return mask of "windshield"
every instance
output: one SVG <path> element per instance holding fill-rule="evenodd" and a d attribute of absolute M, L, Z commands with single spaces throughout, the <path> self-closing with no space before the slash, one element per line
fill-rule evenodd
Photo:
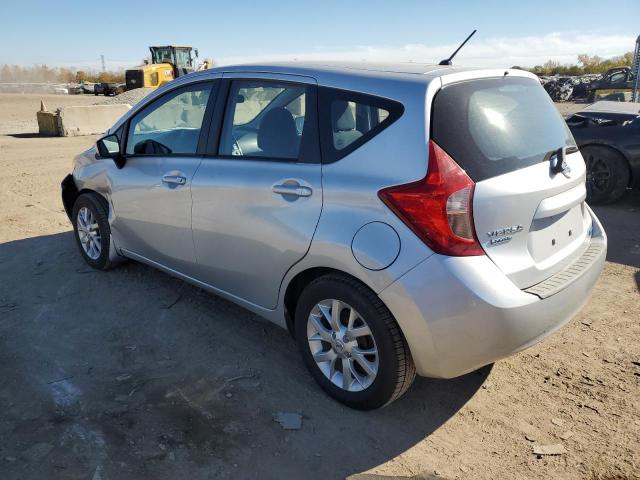
<path fill-rule="evenodd" d="M 192 67 L 192 61 L 189 49 L 176 49 L 175 53 L 176 57 L 176 65 L 179 67 Z"/>
<path fill-rule="evenodd" d="M 157 64 L 164 63 L 169 63 L 173 64 L 175 60 L 174 61 L 173 54 L 173 50 L 168 47 L 153 47 L 152 50 L 152 57 L 153 63 Z"/>
<path fill-rule="evenodd" d="M 152 63 L 156 64 L 165 63 L 170 63 L 179 67 L 192 67 L 191 48 L 159 47 L 151 47 L 152 57 Z"/>
<path fill-rule="evenodd" d="M 570 146 L 575 144 L 568 127 L 547 94 L 537 81 L 525 78 L 501 77 L 503 78 L 478 79 L 445 86 L 434 98 L 432 118 L 432 137 L 467 173 L 476 182 L 535 164 L 543 161 L 548 153 L 566 145 Z"/>

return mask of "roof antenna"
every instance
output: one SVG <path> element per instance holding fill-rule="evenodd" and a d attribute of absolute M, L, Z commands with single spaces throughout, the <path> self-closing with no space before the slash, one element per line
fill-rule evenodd
<path fill-rule="evenodd" d="M 438 65 L 452 65 L 452 60 L 463 46 L 468 42 L 471 37 L 475 34 L 477 30 L 475 28 L 471 33 L 462 43 L 453 53 L 449 58 L 440 61 Z"/>

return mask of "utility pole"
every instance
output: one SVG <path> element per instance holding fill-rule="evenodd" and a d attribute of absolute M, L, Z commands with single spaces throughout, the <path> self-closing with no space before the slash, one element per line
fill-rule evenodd
<path fill-rule="evenodd" d="M 634 85 L 632 93 L 632 102 L 637 102 L 640 100 L 638 97 L 638 93 L 640 82 L 639 83 L 640 67 L 640 35 L 637 39 L 634 54 L 632 69 L 632 73 L 634 81 Z"/>
<path fill-rule="evenodd" d="M 106 71 L 105 63 L 105 59 L 104 55 L 100 55 L 102 67 L 102 72 L 105 73 Z"/>

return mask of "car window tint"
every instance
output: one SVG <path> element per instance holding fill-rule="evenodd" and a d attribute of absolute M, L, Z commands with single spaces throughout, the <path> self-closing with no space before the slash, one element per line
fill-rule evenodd
<path fill-rule="evenodd" d="M 384 98 L 350 91 L 324 87 L 320 89 L 319 106 L 321 139 L 323 151 L 323 162 L 330 163 L 338 160 L 372 139 L 403 115 L 404 108 L 401 103 Z"/>
<path fill-rule="evenodd" d="M 250 81 L 232 81 L 222 131 L 219 154 L 224 155 L 293 160 L 298 159 L 304 131 L 307 96 L 307 86 L 299 84 L 281 83 L 265 80 L 254 80 Z"/>
<path fill-rule="evenodd" d="M 388 117 L 389 111 L 373 105 L 344 100 L 333 100 L 331 103 L 331 119 L 332 133 L 334 148 L 341 150 L 347 147 L 364 135 L 369 132 Z"/>
<path fill-rule="evenodd" d="M 144 109 L 133 117 L 129 125 L 126 154 L 148 154 L 157 155 L 180 154 L 196 154 L 200 131 L 211 91 L 211 83 L 202 83 L 179 89 L 164 96 Z"/>
<path fill-rule="evenodd" d="M 625 73 L 623 72 L 616 72 L 618 73 L 613 73 L 610 77 L 610 81 L 613 83 L 623 81 L 625 76 Z"/>
<path fill-rule="evenodd" d="M 234 126 L 246 124 L 251 121 L 269 105 L 274 98 L 284 90 L 282 87 L 261 85 L 259 86 L 238 87 L 236 94 L 237 98 L 235 104 L 233 122 Z"/>
<path fill-rule="evenodd" d="M 431 138 L 456 161 L 472 180 L 477 182 L 542 162 L 552 152 L 564 146 L 571 146 L 575 143 L 566 123 L 538 81 L 533 79 L 517 77 L 477 79 L 451 84 L 441 89 L 434 98 L 432 111 Z"/>

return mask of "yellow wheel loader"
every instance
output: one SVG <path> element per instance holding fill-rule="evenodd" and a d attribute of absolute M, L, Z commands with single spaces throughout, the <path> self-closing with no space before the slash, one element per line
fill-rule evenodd
<path fill-rule="evenodd" d="M 145 87 L 146 88 L 156 88 L 174 79 L 187 74 L 196 70 L 195 61 L 198 56 L 198 50 L 188 46 L 168 45 L 170 46 L 149 46 L 151 54 L 151 63 L 145 62 L 145 64 L 125 71 L 125 76 L 126 90 Z M 203 65 L 196 69 L 210 68 L 210 62 L 205 61 Z M 191 54 L 195 52 L 195 56 Z"/>

